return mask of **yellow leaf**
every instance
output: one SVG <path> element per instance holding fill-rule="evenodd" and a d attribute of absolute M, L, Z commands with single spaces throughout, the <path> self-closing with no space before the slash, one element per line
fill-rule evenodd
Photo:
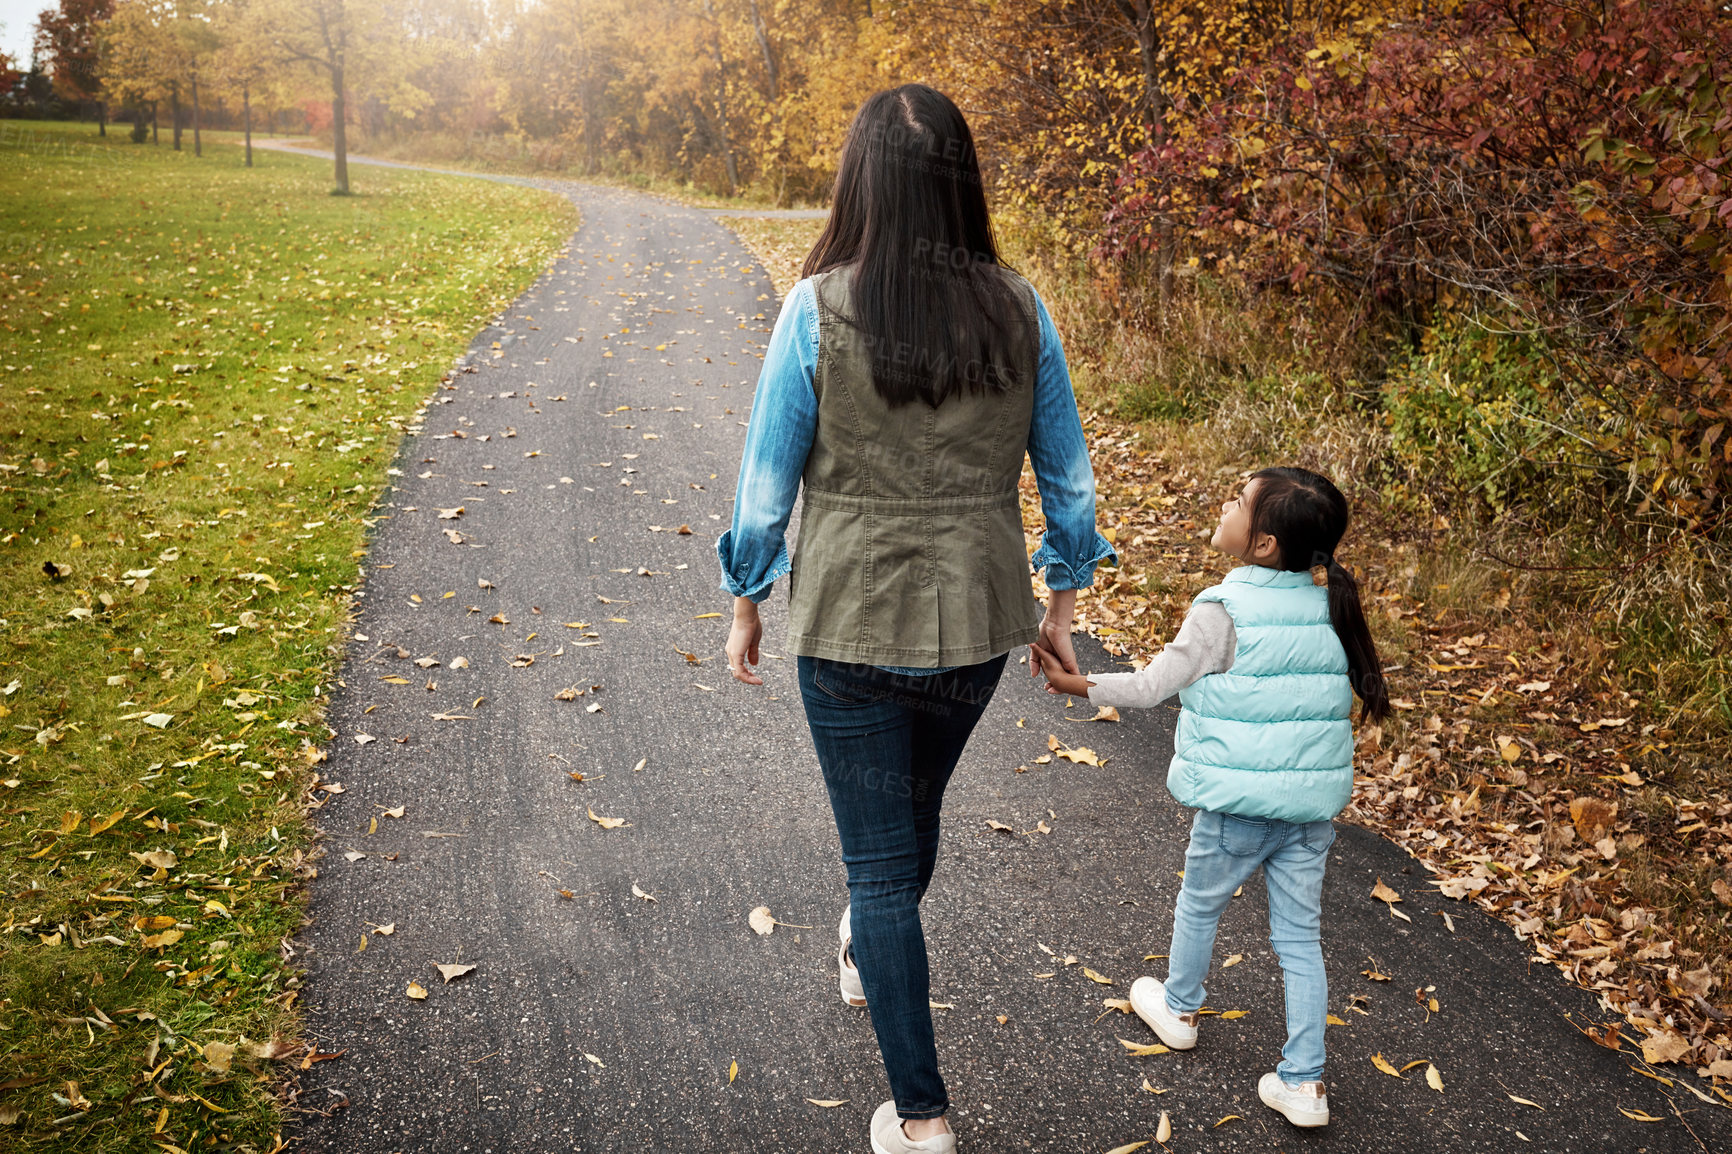
<path fill-rule="evenodd" d="M 1141 1140 L 1113 1148 L 1107 1154 L 1129 1154 L 1149 1144 L 1149 1140 Z"/>
<path fill-rule="evenodd" d="M 731 1061 L 729 1069 L 729 1080 L 730 1084 L 736 1079 L 738 1070 L 737 1061 Z"/>
<path fill-rule="evenodd" d="M 1246 1016 L 1249 1011 L 1239 1010 L 1224 1011 L 1220 1016 L 1225 1020 L 1234 1020 Z"/>
<path fill-rule="evenodd" d="M 1618 1106 L 1620 1113 L 1627 1117 L 1640 1122 L 1654 1123 L 1663 1122 L 1662 1118 L 1656 1117 L 1641 1111 L 1630 1111 Z"/>
<path fill-rule="evenodd" d="M 1243 954 L 1235 954 L 1231 955 L 1222 962 L 1221 969 L 1229 968 L 1243 961 Z"/>
<path fill-rule="evenodd" d="M 1389 887 L 1378 878 L 1375 883 L 1371 896 L 1376 900 L 1392 904 L 1403 900 L 1400 894 Z"/>
<path fill-rule="evenodd" d="M 1333 1013 L 1326 1014 L 1326 1021 L 1327 1025 L 1338 1026 L 1343 1026 L 1348 1025 L 1348 1022 Z"/>
<path fill-rule="evenodd" d="M 1426 1075 L 1426 1080 L 1428 1085 L 1437 1092 L 1442 1093 L 1444 1088 L 1441 1075 L 1435 1065 L 1428 1064 Z"/>
<path fill-rule="evenodd" d="M 1538 1103 L 1531 1100 L 1510 1094 L 1506 1090 L 1506 1096 L 1512 1101 L 1516 1103 L 1530 1106 L 1543 1111 L 1546 1109 Z"/>
<path fill-rule="evenodd" d="M 1109 985 L 1113 984 L 1113 980 L 1099 973 L 1088 967 L 1084 966 L 1082 970 L 1084 976 L 1095 983 Z"/>
<path fill-rule="evenodd" d="M 440 972 L 446 984 L 457 978 L 472 972 L 476 967 L 471 964 L 445 964 L 433 963 Z"/>
<path fill-rule="evenodd" d="M 410 979 L 405 992 L 410 999 L 421 1000 L 427 999 L 428 991 L 417 982 Z"/>
<path fill-rule="evenodd" d="M 1120 1043 L 1126 1048 L 1129 1056 L 1151 1056 L 1170 1052 L 1169 1048 L 1161 1044 L 1141 1044 L 1119 1038 Z"/>
<path fill-rule="evenodd" d="M 1401 1075 L 1391 1063 L 1386 1060 L 1380 1052 L 1373 1055 L 1371 1061 L 1377 1069 L 1391 1076 L 1399 1078 Z"/>
<path fill-rule="evenodd" d="M 1171 1139 L 1172 1127 L 1169 1114 L 1163 1110 L 1158 1123 L 1156 1141 L 1164 1145 Z"/>
<path fill-rule="evenodd" d="M 587 812 L 589 819 L 597 823 L 604 829 L 614 829 L 628 824 L 625 819 L 599 816 L 594 813 L 593 808 L 588 808 Z"/>
<path fill-rule="evenodd" d="M 1160 1095 L 1169 1092 L 1170 1088 L 1156 1088 L 1151 1085 L 1145 1077 L 1140 1088 L 1155 1095 Z"/>
<path fill-rule="evenodd" d="M 95 836 L 102 833 L 111 828 L 123 817 L 126 811 L 122 808 L 113 812 L 104 818 L 91 817 L 90 822 L 90 835 Z"/>
<path fill-rule="evenodd" d="M 1115 1009 L 1127 1014 L 1132 1012 L 1133 1007 L 1128 999 L 1108 998 L 1103 999 L 1103 1005 L 1111 1009 Z"/>
<path fill-rule="evenodd" d="M 1242 1118 L 1235 1114 L 1230 1114 L 1217 1121 L 1212 1128 L 1216 1128 L 1228 1122 Z"/>
<path fill-rule="evenodd" d="M 824 1108 L 834 1108 L 845 1104 L 850 1100 L 824 1100 L 808 1098 L 805 1100 L 814 1105 Z"/>

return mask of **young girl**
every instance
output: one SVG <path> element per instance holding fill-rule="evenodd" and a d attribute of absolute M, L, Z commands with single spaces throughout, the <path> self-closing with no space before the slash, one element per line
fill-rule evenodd
<path fill-rule="evenodd" d="M 1166 785 L 1180 804 L 1197 808 L 1175 911 L 1167 981 L 1141 976 L 1130 989 L 1133 1007 L 1164 1043 L 1176 1051 L 1193 1048 L 1218 922 L 1237 889 L 1262 865 L 1268 894 L 1270 938 L 1284 972 L 1288 1038 L 1278 1067 L 1259 1081 L 1260 1099 L 1297 1126 L 1316 1127 L 1329 1121 L 1323 1073 L 1327 988 L 1319 935 L 1322 880 L 1335 817 L 1348 802 L 1353 781 L 1351 705 L 1355 690 L 1363 701 L 1362 716 L 1380 720 L 1389 710 L 1387 691 L 1353 577 L 1333 556 L 1349 520 L 1346 499 L 1328 479 L 1301 468 L 1268 468 L 1255 474 L 1237 497 L 1225 503 L 1211 545 L 1245 563 L 1197 597 L 1174 640 L 1138 673 L 1067 674 L 1055 655 L 1038 644 L 1031 646 L 1051 693 L 1084 697 L 1098 704 L 1148 708 L 1179 692 L 1182 708 Z M 1326 569 L 1327 589 L 1317 586 L 1311 571 Z"/>

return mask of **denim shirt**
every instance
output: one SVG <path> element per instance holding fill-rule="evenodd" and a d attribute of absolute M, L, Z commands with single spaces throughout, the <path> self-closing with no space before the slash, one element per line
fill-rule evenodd
<path fill-rule="evenodd" d="M 814 382 L 819 346 L 819 319 L 810 278 L 800 281 L 785 300 L 769 340 L 750 415 L 730 528 L 716 541 L 723 580 L 719 588 L 759 603 L 769 595 L 774 581 L 792 570 L 785 534 L 814 437 L 818 408 Z M 1027 451 L 1034 471 L 1046 528 L 1031 564 L 1044 570 L 1049 590 L 1088 588 L 1098 562 L 1118 559 L 1112 544 L 1095 530 L 1095 481 L 1060 338 L 1045 306 L 1036 293 L 1040 346 Z M 955 667 L 913 668 L 881 666 L 891 672 L 929 676 Z"/>

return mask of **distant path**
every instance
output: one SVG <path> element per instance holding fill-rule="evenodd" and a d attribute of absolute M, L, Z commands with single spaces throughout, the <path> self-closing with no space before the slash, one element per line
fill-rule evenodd
<path fill-rule="evenodd" d="M 846 898 L 834 831 L 784 645 L 786 594 L 766 601 L 765 688 L 732 682 L 722 654 L 730 603 L 717 586 L 714 540 L 725 527 L 759 358 L 779 304 L 757 262 L 711 214 L 609 187 L 495 177 L 560 190 L 580 206 L 584 222 L 565 253 L 472 349 L 404 447 L 366 564 L 370 576 L 329 720 L 339 733 L 321 773 L 344 786 L 316 816 L 327 835 L 304 945 L 306 1025 L 326 1060 L 302 1075 L 300 1098 L 299 1148 L 336 1154 L 550 1154 L 569 1151 L 866 1151 L 865 1121 L 887 1092 L 870 1023 L 836 997 L 834 923 Z M 1188 820 L 1163 789 L 1172 711 L 1129 712 L 1121 724 L 1080 724 L 1030 682 L 1016 655 L 959 768 L 948 799 L 944 853 L 926 908 L 941 1058 L 966 1151 L 1093 1152 L 1152 1136 L 1162 1110 L 1173 1115 L 1173 1151 L 1695 1151 L 1732 1148 L 1726 1113 L 1635 1073 L 1568 1023 L 1599 1020 L 1593 1003 L 1472 906 L 1437 898 L 1406 854 L 1362 829 L 1342 826 L 1325 893 L 1331 1007 L 1347 1024 L 1330 1030 L 1331 1127 L 1302 1135 L 1257 1102 L 1255 1080 L 1274 1064 L 1285 1031 L 1260 882 L 1225 918 L 1217 958 L 1244 957 L 1210 980 L 1212 1006 L 1248 1015 L 1208 1021 L 1196 1052 L 1129 1058 L 1117 1039 L 1153 1041 L 1141 1023 L 1102 1007 L 1165 952 Z M 1106 766 L 1037 762 L 1049 735 L 1097 750 Z M 1399 1066 L 1429 1058 L 1443 1074 L 1441 1095 L 1416 1067 L 1397 1080 L 1372 1066 L 1374 1053 Z M 1402 922 L 1368 896 L 1379 876 L 1405 896 Z M 746 923 L 760 904 L 788 924 L 761 938 Z M 1110 665 L 1095 641 L 1078 638 L 1085 669 Z M 432 962 L 477 967 L 444 985 Z M 629 823 L 604 830 L 588 813 Z M 1632 1122 L 1619 1107 L 1665 1119 Z"/>

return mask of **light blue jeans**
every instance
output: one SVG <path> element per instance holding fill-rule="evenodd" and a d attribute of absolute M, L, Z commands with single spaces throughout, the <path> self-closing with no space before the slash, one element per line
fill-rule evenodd
<path fill-rule="evenodd" d="M 1203 1007 L 1206 995 L 1203 980 L 1210 965 L 1218 924 L 1234 893 L 1262 865 L 1267 889 L 1271 942 L 1284 972 L 1287 1038 L 1276 1073 L 1290 1085 L 1323 1078 L 1328 988 L 1320 942 L 1321 891 L 1328 851 L 1336 835 L 1331 820 L 1297 823 L 1199 810 L 1194 818 L 1186 859 L 1186 870 L 1175 910 L 1166 986 L 1169 1008 L 1184 1015 Z"/>

